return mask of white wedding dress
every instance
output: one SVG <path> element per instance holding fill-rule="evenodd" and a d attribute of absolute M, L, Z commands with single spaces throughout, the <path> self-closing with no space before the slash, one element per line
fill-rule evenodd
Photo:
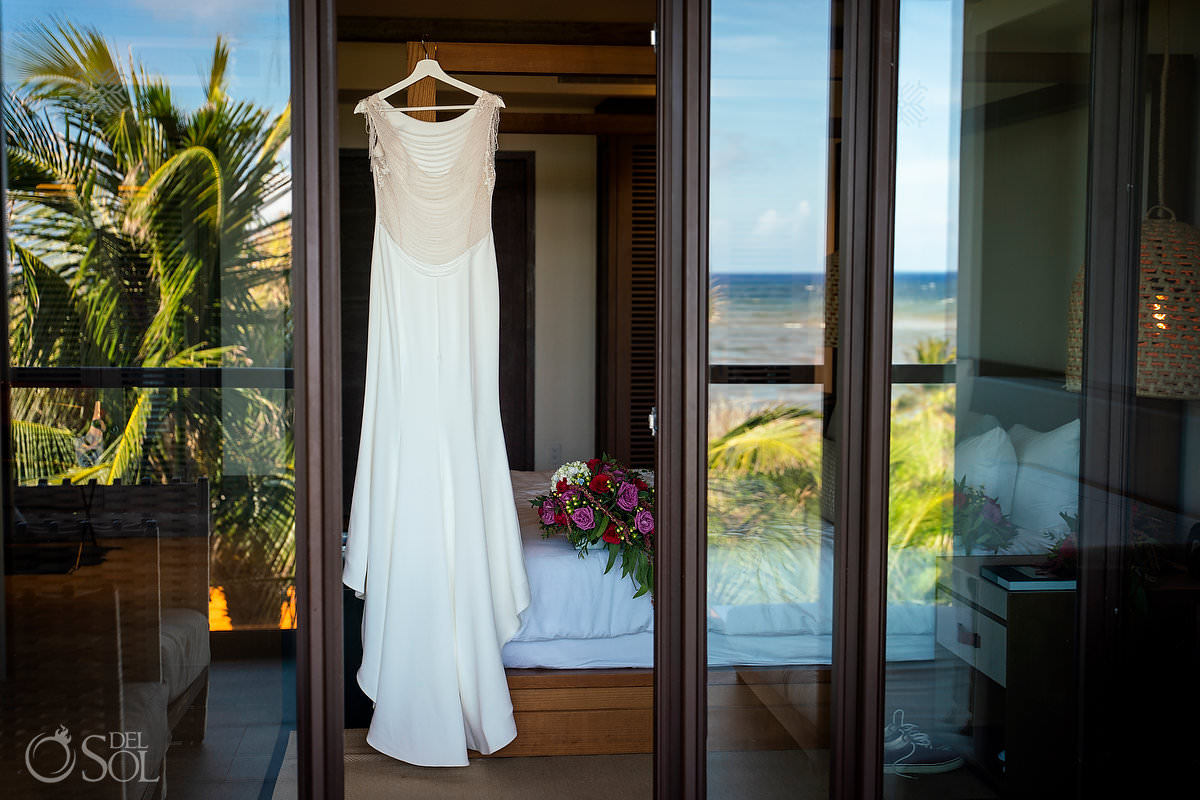
<path fill-rule="evenodd" d="M 381 752 L 416 765 L 466 766 L 468 748 L 487 754 L 513 741 L 516 731 L 500 648 L 516 633 L 530 598 L 499 410 L 499 298 L 491 215 L 499 98 L 486 92 L 466 113 L 445 122 L 425 122 L 395 111 L 377 94 L 361 101 L 355 111 L 366 115 L 377 206 L 370 293 L 366 384 L 361 438 L 342 581 L 366 601 L 362 629 L 364 655 L 356 680 L 375 706 L 366 742 Z"/>

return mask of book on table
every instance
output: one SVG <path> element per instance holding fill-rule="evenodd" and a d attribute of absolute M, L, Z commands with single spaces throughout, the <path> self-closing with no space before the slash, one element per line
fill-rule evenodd
<path fill-rule="evenodd" d="M 1004 565 L 1000 566 L 982 566 L 981 576 L 1010 591 L 1033 591 L 1072 590 L 1076 588 L 1076 580 L 1072 578 L 1064 578 L 1046 571 L 1041 567 L 1030 565 Z"/>

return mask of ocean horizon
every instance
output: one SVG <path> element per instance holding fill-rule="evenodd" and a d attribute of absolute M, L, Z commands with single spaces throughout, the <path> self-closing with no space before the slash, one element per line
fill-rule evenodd
<path fill-rule="evenodd" d="M 711 273 L 712 317 L 709 328 L 710 364 L 820 364 L 824 361 L 826 280 L 824 273 L 726 273 Z M 951 351 L 956 347 L 957 289 L 956 272 L 896 273 L 893 290 L 893 363 L 915 363 L 917 346 L 924 340 L 937 339 L 947 340 Z M 713 385 L 709 390 L 715 403 L 742 406 L 784 402 L 819 408 L 821 386 L 741 385 Z"/>

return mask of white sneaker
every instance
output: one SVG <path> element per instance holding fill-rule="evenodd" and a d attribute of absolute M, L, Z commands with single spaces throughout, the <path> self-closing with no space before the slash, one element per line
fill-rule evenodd
<path fill-rule="evenodd" d="M 892 721 L 884 730 L 884 772 L 891 774 L 927 774 L 948 772 L 958 768 L 963 764 L 963 759 L 946 746 L 933 744 L 929 736 L 913 724 L 904 722 L 904 710 L 896 709 Z"/>

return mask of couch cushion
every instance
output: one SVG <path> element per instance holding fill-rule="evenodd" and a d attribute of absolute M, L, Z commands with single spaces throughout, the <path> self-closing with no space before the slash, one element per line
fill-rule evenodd
<path fill-rule="evenodd" d="M 164 608 L 161 615 L 160 647 L 163 682 L 167 685 L 170 700 L 176 699 L 200 674 L 210 664 L 210 652 L 208 619 L 197 610 L 178 608 Z"/>
<path fill-rule="evenodd" d="M 123 728 L 125 732 L 139 733 L 138 744 L 147 749 L 144 756 L 145 770 L 144 777 L 152 780 L 162 776 L 163 759 L 170 741 L 170 734 L 167 715 L 167 700 L 165 683 L 131 682 L 123 685 Z M 122 756 L 118 761 L 121 770 L 131 770 L 135 767 L 129 758 Z M 139 766 L 136 780 L 127 785 L 139 787 L 145 785 L 139 782 L 142 775 Z M 101 756 L 107 756 L 107 752 L 101 752 Z M 127 777 L 131 777 L 129 773 L 122 773 Z"/>

